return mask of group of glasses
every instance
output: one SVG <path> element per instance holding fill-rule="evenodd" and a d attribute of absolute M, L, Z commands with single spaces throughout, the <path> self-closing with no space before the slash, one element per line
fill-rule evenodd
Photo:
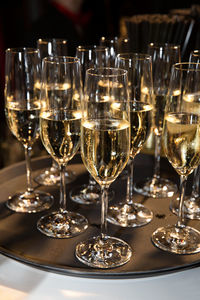
<path fill-rule="evenodd" d="M 60 202 L 59 209 L 44 215 L 37 221 L 37 227 L 40 232 L 52 238 L 70 238 L 82 233 L 88 228 L 89 223 L 86 217 L 76 212 L 67 210 L 66 184 L 75 180 L 76 176 L 70 169 L 66 170 L 67 165 L 80 149 L 82 160 L 89 173 L 89 184 L 74 187 L 69 194 L 71 199 L 80 204 L 88 205 L 101 203 L 101 230 L 100 234 L 81 242 L 76 246 L 75 255 L 82 263 L 95 268 L 111 268 L 120 266 L 128 262 L 133 254 L 129 244 L 121 239 L 107 235 L 107 221 L 122 227 L 139 227 L 147 224 L 153 219 L 153 213 L 148 207 L 134 201 L 133 189 L 143 195 L 156 198 L 171 197 L 177 193 L 177 186 L 171 181 L 160 176 L 161 141 L 167 158 L 180 176 L 180 197 L 173 198 L 170 209 L 179 216 L 176 224 L 159 228 L 152 234 L 152 242 L 160 249 L 179 254 L 192 254 L 200 251 L 200 232 L 184 224 L 184 217 L 200 219 L 199 188 L 199 171 L 195 172 L 192 196 L 184 201 L 187 178 L 200 163 L 200 52 L 192 52 L 189 63 L 180 63 L 180 46 L 167 44 L 159 45 L 151 43 L 148 47 L 148 54 L 132 53 L 128 52 L 128 39 L 121 41 L 120 47 L 117 39 L 108 42 L 105 38 L 101 38 L 100 46 L 78 46 L 75 57 L 67 56 L 67 41 L 58 39 L 39 39 L 37 45 L 37 49 L 28 48 L 6 49 L 5 89 L 5 111 L 10 130 L 23 145 L 25 150 L 27 182 L 27 191 L 10 196 L 6 204 L 9 209 L 17 212 L 34 213 L 49 209 L 52 205 L 54 200 L 52 195 L 33 188 L 32 181 L 30 157 L 33 144 L 40 137 L 45 148 L 52 158 L 52 165 L 33 180 L 42 185 L 60 185 Z M 133 164 L 135 156 L 140 152 L 152 131 L 155 135 L 155 163 L 153 177 L 133 185 Z M 127 164 L 128 169 L 126 195 L 118 204 L 109 204 L 108 200 L 114 199 L 114 191 L 109 187 L 124 170 Z"/>

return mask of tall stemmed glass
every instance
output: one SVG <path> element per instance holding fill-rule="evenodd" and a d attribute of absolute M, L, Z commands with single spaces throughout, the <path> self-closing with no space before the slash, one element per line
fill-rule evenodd
<path fill-rule="evenodd" d="M 154 156 L 155 160 L 153 178 L 149 178 L 144 181 L 136 183 L 134 187 L 137 192 L 146 196 L 157 198 L 166 197 L 172 197 L 177 191 L 177 187 L 174 183 L 167 179 L 160 176 L 160 164 L 161 146 L 161 142 L 163 123 L 164 112 L 169 85 L 169 81 L 171 73 L 172 65 L 180 62 L 180 46 L 168 44 L 157 44 L 151 43 L 148 48 L 148 52 L 152 57 L 153 82 L 155 102 L 154 128 L 155 140 L 155 151 Z"/>
<path fill-rule="evenodd" d="M 200 178 L 200 166 L 199 166 L 194 170 L 193 183 L 192 188 L 192 192 L 190 196 L 187 196 L 184 202 L 184 208 L 183 206 L 184 212 L 184 216 L 189 219 L 200 219 L 200 196 L 199 192 Z M 188 101 L 193 102 L 193 104 L 194 112 L 200 114 L 200 99 L 197 97 L 191 97 L 191 96 L 187 99 L 184 100 Z M 200 63 L 200 50 L 194 50 L 190 52 L 189 62 L 197 63 Z M 171 209 L 173 213 L 177 214 L 178 212 L 179 202 L 180 198 L 173 198 L 170 204 L 170 209 Z"/>
<path fill-rule="evenodd" d="M 101 37 L 100 40 L 100 46 L 103 46 L 108 48 L 109 52 L 109 66 L 111 67 L 115 67 L 115 60 L 119 51 L 119 42 L 118 37 L 109 38 L 107 37 Z"/>
<path fill-rule="evenodd" d="M 183 208 L 184 200 L 187 178 L 200 163 L 200 116 L 198 112 L 194 112 L 194 103 L 186 100 L 192 96 L 194 96 L 198 99 L 200 99 L 200 64 L 190 63 L 180 63 L 173 66 L 167 102 L 165 111 L 163 133 L 163 145 L 164 151 L 169 161 L 180 176 L 180 197 L 178 215 L 178 222 L 174 225 L 169 225 L 165 227 L 158 228 L 152 235 L 152 240 L 155 245 L 163 250 L 180 254 L 192 254 L 200 251 L 200 232 L 195 229 L 184 224 L 184 213 Z"/>
<path fill-rule="evenodd" d="M 108 211 L 108 221 L 116 225 L 124 227 L 135 227 L 144 225 L 148 223 L 152 220 L 153 214 L 148 208 L 141 204 L 134 202 L 133 191 L 133 159 L 140 151 L 151 131 L 153 118 L 153 94 L 152 71 L 151 55 L 132 53 L 126 53 L 122 54 L 117 54 L 116 66 L 128 70 L 128 85 L 130 104 L 131 142 L 130 161 L 128 167 L 127 190 L 126 195 L 126 199 L 114 205 L 109 206 Z"/>
<path fill-rule="evenodd" d="M 39 124 L 40 102 L 38 90 L 36 86 L 40 73 L 40 68 L 38 50 L 30 48 L 14 48 L 6 50 L 5 86 L 5 111 L 9 127 L 11 131 L 22 145 L 24 146 L 26 163 L 27 187 L 25 192 L 21 192 L 9 197 L 9 199 L 6 203 L 7 207 L 16 212 L 35 213 L 50 208 L 53 202 L 53 198 L 50 194 L 34 189 L 32 185 L 31 166 L 31 154 L 32 146 L 39 136 Z"/>
<path fill-rule="evenodd" d="M 85 78 L 86 70 L 90 68 L 105 67 L 107 67 L 109 58 L 108 55 L 108 48 L 107 48 L 103 46 L 78 46 L 76 52 L 76 57 L 80 59 L 82 79 L 83 81 L 83 87 L 85 83 Z M 90 174 L 89 175 L 89 180 L 88 184 L 85 184 L 74 187 L 70 192 L 70 198 L 75 202 L 82 204 L 90 205 L 91 204 L 96 204 L 100 202 L 100 187 Z"/>
<path fill-rule="evenodd" d="M 39 51 L 40 60 L 41 66 L 42 68 L 42 60 L 44 57 L 53 56 L 66 56 L 68 53 L 68 43 L 66 39 L 56 38 L 41 38 L 37 40 L 37 48 Z M 49 186 L 56 185 L 60 183 L 60 173 L 58 165 L 54 160 L 52 160 L 52 164 L 50 168 L 46 168 L 43 172 L 36 176 L 34 179 L 38 184 Z M 75 178 L 76 178 L 74 173 L 68 169 L 67 171 L 66 169 L 66 183 L 69 183 L 75 180 Z M 40 81 L 38 84 L 39 88 L 40 86 Z"/>
<path fill-rule="evenodd" d="M 65 168 L 68 162 L 73 158 L 80 146 L 80 132 L 81 114 L 80 101 L 82 92 L 81 88 L 80 69 L 80 63 L 78 59 L 73 57 L 59 56 L 44 58 L 43 63 L 44 63 L 42 75 L 42 86 L 41 97 L 42 105 L 40 117 L 40 132 L 42 141 L 47 151 L 58 164 L 60 168 L 60 207 L 58 210 L 51 213 L 40 218 L 37 224 L 37 228 L 44 234 L 51 237 L 62 238 L 66 238 L 74 236 L 86 230 L 88 223 L 87 219 L 83 216 L 77 213 L 68 211 L 66 205 L 66 195 L 65 172 Z"/>
<path fill-rule="evenodd" d="M 113 268 L 124 264 L 129 261 L 132 254 L 130 246 L 125 242 L 118 238 L 107 235 L 107 219 L 108 191 L 110 184 L 114 181 L 124 168 L 128 161 L 130 152 L 130 122 L 129 107 L 127 89 L 127 71 L 122 69 L 108 68 L 88 69 L 86 73 L 85 95 L 82 106 L 83 114 L 81 124 L 81 152 L 83 161 L 86 167 L 93 177 L 101 186 L 101 234 L 93 237 L 78 244 L 76 248 L 76 257 L 85 264 L 97 268 Z"/>

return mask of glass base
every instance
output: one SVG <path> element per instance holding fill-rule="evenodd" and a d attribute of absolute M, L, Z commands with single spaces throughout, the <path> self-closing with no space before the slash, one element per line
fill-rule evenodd
<path fill-rule="evenodd" d="M 143 205 L 138 203 L 128 204 L 124 202 L 115 205 L 113 205 L 108 208 L 108 212 L 107 219 L 110 223 L 123 227 L 139 227 L 147 224 L 151 221 L 153 217 L 153 213 L 147 208 Z"/>
<path fill-rule="evenodd" d="M 130 259 L 132 255 L 132 251 L 130 246 L 122 240 L 114 237 L 107 236 L 103 238 L 99 237 L 94 237 L 90 239 L 79 243 L 76 247 L 76 253 L 75 251 L 76 256 L 82 263 L 94 268 L 103 268 L 107 269 L 110 268 L 114 268 L 126 264 Z"/>
<path fill-rule="evenodd" d="M 87 219 L 83 216 L 77 213 L 66 211 L 56 211 L 42 217 L 41 217 L 37 223 L 37 226 L 38 230 L 47 236 L 55 238 L 68 238 L 76 236 L 85 231 L 88 227 L 88 223 Z"/>
<path fill-rule="evenodd" d="M 195 219 L 200 220 L 200 198 L 193 198 L 190 196 L 184 198 L 183 209 L 184 213 L 184 217 L 190 219 Z M 179 197 L 172 199 L 171 203 L 170 204 L 170 209 L 174 214 L 178 215 L 179 203 Z"/>
<path fill-rule="evenodd" d="M 81 204 L 85 204 L 89 205 L 92 204 L 96 204 L 100 202 L 101 194 L 100 186 L 96 184 L 94 185 L 85 184 L 74 188 L 70 191 L 70 198 L 75 202 Z"/>
<path fill-rule="evenodd" d="M 178 254 L 193 254 L 199 252 L 200 252 L 200 232 L 193 228 L 188 226 L 178 227 L 174 225 L 169 226 L 165 227 L 159 228 L 153 233 L 152 237 L 152 241 L 154 244 L 156 246 L 162 250 Z"/>
<path fill-rule="evenodd" d="M 48 209 L 52 206 L 53 202 L 53 196 L 52 196 L 48 193 L 47 193 L 37 190 L 32 193 L 25 192 L 16 194 L 10 197 L 6 203 L 6 206 L 13 211 L 17 212 L 28 213 L 35 213 L 43 211 Z"/>
<path fill-rule="evenodd" d="M 171 197 L 177 192 L 177 185 L 167 179 L 163 178 L 156 179 L 154 178 L 150 178 L 152 179 L 147 179 L 147 181 L 144 181 L 137 183 L 134 185 L 134 189 L 136 192 L 145 196 L 156 198 L 160 198 Z"/>
<path fill-rule="evenodd" d="M 70 192 L 70 196 L 71 200 L 77 203 L 82 204 L 90 205 L 95 204 L 99 204 L 101 200 L 101 190 L 99 185 L 97 184 L 93 185 L 86 184 L 73 188 Z M 108 201 L 112 199 L 113 199 L 114 194 L 113 190 L 110 189 L 108 192 Z"/>
<path fill-rule="evenodd" d="M 60 172 L 58 168 L 47 168 L 49 169 L 45 169 L 44 172 L 35 177 L 34 180 L 37 183 L 41 185 L 48 186 L 60 185 Z M 65 174 L 66 176 L 66 184 L 68 184 L 74 181 L 75 181 L 76 177 L 75 172 L 74 172 L 70 170 L 66 170 Z"/>

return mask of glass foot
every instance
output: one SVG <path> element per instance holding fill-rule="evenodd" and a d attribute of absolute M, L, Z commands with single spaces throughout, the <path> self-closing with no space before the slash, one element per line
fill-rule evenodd
<path fill-rule="evenodd" d="M 92 185 L 87 184 L 83 185 L 76 187 L 70 191 L 70 197 L 72 201 L 76 202 L 76 203 L 89 205 L 96 204 L 100 203 L 101 199 L 101 192 L 100 187 L 98 184 Z M 108 200 L 110 200 L 113 198 L 114 194 L 115 193 L 111 190 L 109 190 L 108 193 Z"/>
<path fill-rule="evenodd" d="M 86 185 L 83 185 L 76 187 L 70 191 L 70 198 L 75 202 L 81 204 L 85 204 L 89 205 L 92 204 L 96 204 L 100 202 L 100 196 L 101 192 L 100 190 L 100 186 L 96 184 L 94 185 L 90 185 L 84 184 Z"/>
<path fill-rule="evenodd" d="M 79 243 L 76 247 L 76 251 L 75 253 L 77 258 L 83 263 L 91 267 L 96 268 L 103 268 L 107 269 L 110 268 L 114 268 L 123 265 L 129 261 L 132 255 L 132 251 L 130 246 L 122 240 L 114 237 L 107 236 L 103 238 L 99 237 L 94 237 L 90 239 Z"/>
<path fill-rule="evenodd" d="M 143 205 L 138 203 L 129 204 L 122 202 L 121 203 L 114 205 L 113 205 L 108 208 L 108 212 L 107 219 L 112 224 L 124 227 L 139 227 L 147 224 L 151 221 L 153 217 L 153 213 L 147 208 Z"/>
<path fill-rule="evenodd" d="M 165 227 L 159 228 L 153 233 L 152 237 L 152 241 L 154 245 L 163 250 L 166 251 L 178 254 L 193 254 L 199 252 L 200 252 L 200 232 L 193 228 L 188 226 L 178 227 L 174 225 L 169 226 Z"/>
<path fill-rule="evenodd" d="M 35 182 L 41 185 L 48 186 L 60 185 L 60 172 L 58 168 L 50 168 L 48 169 L 47 169 L 42 173 L 35 177 L 34 180 Z M 76 173 L 70 170 L 66 170 L 65 174 L 66 176 L 66 184 L 68 184 L 76 180 Z"/>
<path fill-rule="evenodd" d="M 43 211 L 48 209 L 52 206 L 53 202 L 53 196 L 52 196 L 48 193 L 47 193 L 37 190 L 32 193 L 24 192 L 26 193 L 19 193 L 9 197 L 8 201 L 6 202 L 6 206 L 13 211 L 17 212 L 28 213 L 35 213 Z"/>
<path fill-rule="evenodd" d="M 189 219 L 195 219 L 200 220 L 200 199 L 193 198 L 190 196 L 187 197 L 186 196 L 183 204 L 184 217 L 188 218 Z M 170 209 L 174 214 L 178 215 L 179 203 L 179 197 L 172 199 L 171 203 L 170 204 Z"/>
<path fill-rule="evenodd" d="M 140 194 L 150 197 L 157 198 L 172 197 L 177 191 L 177 185 L 170 181 L 164 178 L 162 178 L 155 180 L 154 178 L 146 181 L 143 181 L 135 184 L 134 186 L 134 190 Z"/>
<path fill-rule="evenodd" d="M 42 217 L 41 217 L 37 223 L 37 226 L 38 230 L 47 236 L 55 238 L 68 238 L 76 236 L 85 231 L 88 227 L 88 223 L 87 219 L 83 216 L 77 213 L 66 211 L 56 211 Z"/>

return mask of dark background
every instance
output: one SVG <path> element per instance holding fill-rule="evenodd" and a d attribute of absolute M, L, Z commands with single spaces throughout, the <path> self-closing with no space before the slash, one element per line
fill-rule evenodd
<path fill-rule="evenodd" d="M 23 149 L 19 142 L 15 139 L 7 128 L 4 112 L 4 98 L 3 94 L 4 84 L 4 61 L 5 49 L 9 47 L 22 47 L 27 46 L 36 47 L 36 40 L 40 37 L 45 37 L 66 38 L 71 45 L 70 54 L 74 54 L 75 46 L 79 44 L 93 44 L 98 43 L 101 36 L 119 36 L 120 32 L 120 21 L 123 16 L 131 16 L 139 14 L 167 14 L 173 9 L 180 9 L 189 8 L 195 4 L 200 4 L 198 0 L 194 1 L 184 0 L 180 2 L 172 0 L 165 1 L 161 0 L 153 0 L 149 1 L 141 0 L 134 1 L 134 0 L 107 0 L 102 1 L 98 0 L 83 0 L 82 13 L 86 18 L 86 22 L 82 24 L 78 24 L 81 31 L 76 29 L 77 25 L 71 19 L 57 14 L 53 11 L 48 0 L 20 0 L 16 1 L 10 0 L 0 1 L 0 125 L 1 129 L 0 142 L 0 168 L 20 160 L 24 159 Z M 41 150 L 41 145 L 35 145 L 33 150 L 34 155 L 39 155 Z M 44 149 L 41 153 L 46 153 Z"/>

